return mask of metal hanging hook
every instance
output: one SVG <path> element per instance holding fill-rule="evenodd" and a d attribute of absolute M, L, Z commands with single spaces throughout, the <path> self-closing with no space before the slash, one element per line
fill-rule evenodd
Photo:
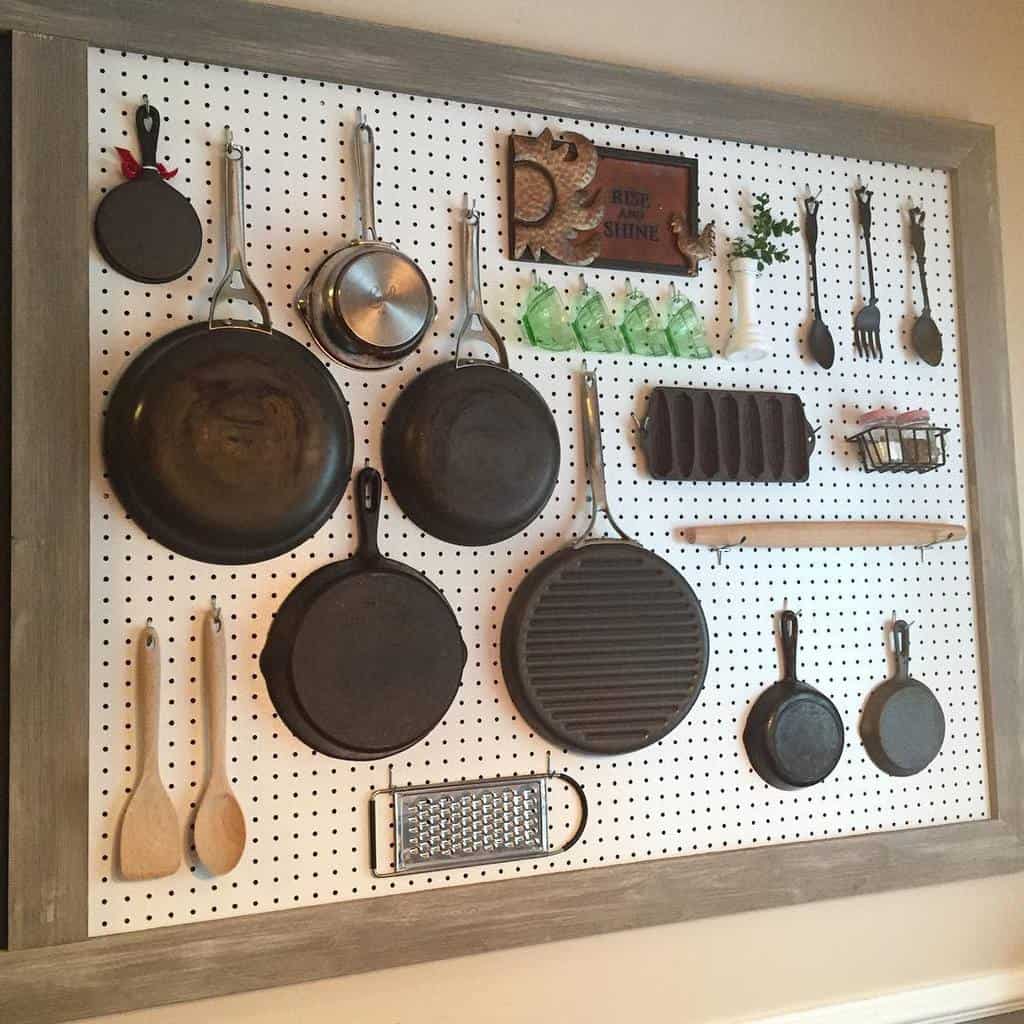
<path fill-rule="evenodd" d="M 217 599 L 215 595 L 211 595 L 211 605 L 213 620 L 215 627 L 219 632 L 222 627 L 222 623 L 221 610 L 217 603 Z"/>
<path fill-rule="evenodd" d="M 715 554 L 717 566 L 721 566 L 722 562 L 722 553 L 728 550 L 744 545 L 747 539 L 746 535 L 742 535 L 738 541 L 728 544 L 716 546 L 709 549 Z"/>
<path fill-rule="evenodd" d="M 150 112 L 150 106 L 148 94 L 143 94 L 142 100 L 146 115 L 149 116 Z"/>
<path fill-rule="evenodd" d="M 925 544 L 915 545 L 915 548 L 920 554 L 922 565 L 925 561 L 925 552 L 929 549 L 937 545 L 951 541 L 955 535 L 952 531 L 945 536 Z"/>

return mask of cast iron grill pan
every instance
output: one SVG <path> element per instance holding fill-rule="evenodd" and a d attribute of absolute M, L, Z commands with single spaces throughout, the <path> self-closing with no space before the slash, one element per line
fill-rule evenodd
<path fill-rule="evenodd" d="M 708 666 L 708 638 L 704 615 L 694 592 L 674 566 L 623 535 L 608 510 L 603 477 L 595 376 L 584 373 L 584 434 L 595 512 L 585 536 L 573 546 L 551 556 L 531 571 L 514 595 L 503 622 L 501 652 L 504 675 L 511 697 L 526 721 L 539 733 L 567 748 L 590 753 L 619 754 L 642 748 L 663 738 L 681 722 L 698 698 Z M 600 510 L 623 540 L 603 540 L 590 537 Z"/>

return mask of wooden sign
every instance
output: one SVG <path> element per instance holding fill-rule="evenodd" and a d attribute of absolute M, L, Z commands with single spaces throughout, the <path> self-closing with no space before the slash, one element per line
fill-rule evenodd
<path fill-rule="evenodd" d="M 557 141 L 547 128 L 537 139 L 513 134 L 510 147 L 513 167 L 511 196 L 512 258 L 689 276 L 696 275 L 699 261 L 714 253 L 714 223 L 697 232 L 697 160 L 595 147 L 577 133 L 566 133 Z"/>

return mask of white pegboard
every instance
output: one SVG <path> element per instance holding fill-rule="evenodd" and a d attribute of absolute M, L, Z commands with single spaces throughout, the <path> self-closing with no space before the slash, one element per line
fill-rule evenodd
<path fill-rule="evenodd" d="M 109 269 L 94 248 L 90 262 L 92 360 L 90 932 L 102 934 L 540 872 L 985 818 L 989 815 L 970 553 L 966 544 L 939 546 L 922 563 L 914 550 L 733 551 L 719 568 L 710 552 L 679 543 L 680 524 L 748 519 L 891 518 L 967 521 L 948 176 L 939 172 L 579 121 L 551 120 L 603 145 L 695 157 L 700 161 L 700 220 L 716 219 L 720 244 L 746 227 L 751 192 L 770 192 L 775 212 L 796 218 L 805 186 L 822 189 L 819 265 L 823 311 L 838 346 L 834 370 L 820 371 L 802 351 L 810 310 L 803 240 L 793 239 L 794 261 L 772 269 L 758 285 L 760 315 L 775 339 L 774 355 L 755 365 L 597 356 L 610 494 L 622 527 L 677 566 L 698 593 L 707 617 L 713 653 L 705 690 L 690 716 L 665 741 L 625 758 L 597 758 L 552 751 L 552 764 L 581 780 L 592 805 L 586 837 L 565 857 L 379 882 L 368 871 L 367 801 L 372 789 L 386 784 L 389 762 L 340 762 L 309 751 L 278 722 L 257 667 L 270 616 L 307 572 L 354 550 L 351 487 L 328 525 L 294 552 L 258 566 L 220 567 L 191 562 L 148 540 L 127 517 L 105 482 L 98 438 L 106 395 L 129 359 L 151 340 L 206 312 L 223 265 L 221 170 L 225 124 L 247 150 L 247 237 L 251 273 L 269 301 L 275 327 L 309 343 L 291 300 L 312 266 L 356 230 L 349 141 L 358 104 L 376 130 L 378 230 L 421 263 L 440 305 L 435 329 L 416 354 L 396 369 L 369 375 L 331 366 L 353 412 L 357 468 L 367 458 L 378 467 L 381 420 L 403 381 L 450 355 L 460 307 L 459 212 L 464 191 L 480 201 L 484 303 L 506 336 L 514 366 L 533 380 L 552 406 L 564 444 L 560 481 L 546 510 L 524 534 L 492 548 L 456 548 L 423 535 L 385 495 L 381 542 L 384 552 L 428 573 L 456 610 L 470 654 L 459 694 L 444 722 L 424 741 L 390 761 L 398 784 L 543 770 L 548 746 L 521 723 L 501 678 L 497 645 L 504 608 L 527 570 L 583 530 L 588 518 L 576 419 L 579 354 L 548 355 L 521 344 L 517 319 L 532 267 L 507 259 L 506 208 L 508 132 L 538 133 L 548 119 L 538 115 L 102 50 L 89 51 L 91 202 L 120 180 L 114 145 L 134 147 L 134 110 L 144 92 L 162 115 L 161 161 L 181 170 L 173 183 L 192 199 L 206 230 L 203 251 L 190 276 L 166 286 L 136 284 Z M 116 875 L 115 838 L 136 771 L 133 655 L 139 628 L 151 615 L 163 644 L 162 772 L 183 823 L 189 823 L 204 782 L 205 742 L 199 675 L 200 624 L 212 594 L 229 616 L 229 755 L 250 830 L 245 857 L 232 874 L 211 880 L 190 854 L 175 877 L 127 883 Z M 633 439 L 630 416 L 655 384 L 796 391 L 820 431 L 809 483 L 796 485 L 684 484 L 651 481 Z M 847 750 L 828 781 L 803 792 L 778 792 L 761 782 L 746 761 L 740 736 L 747 707 L 780 674 L 772 621 L 785 599 L 802 613 L 800 674 L 834 698 L 847 728 Z M 891 779 L 874 768 L 861 747 L 856 727 L 866 693 L 890 675 L 885 626 L 894 613 L 912 621 L 912 672 L 935 690 L 948 717 L 945 747 L 930 769 L 908 780 Z M 882 404 L 931 409 L 933 421 L 950 427 L 948 467 L 924 476 L 866 475 L 845 440 L 859 411 Z M 874 191 L 873 241 L 886 359 L 880 364 L 853 357 L 850 331 L 864 273 L 851 189 L 858 174 Z M 911 200 L 926 209 L 932 311 L 944 337 L 944 363 L 934 370 L 914 358 L 908 340 L 918 291 L 903 227 Z M 721 254 L 684 287 L 703 313 L 715 350 L 722 349 L 730 326 L 730 286 Z M 587 279 L 620 306 L 625 273 L 588 270 Z M 577 269 L 545 266 L 539 271 L 569 292 L 577 287 Z M 667 298 L 669 278 L 631 275 L 652 297 Z"/>

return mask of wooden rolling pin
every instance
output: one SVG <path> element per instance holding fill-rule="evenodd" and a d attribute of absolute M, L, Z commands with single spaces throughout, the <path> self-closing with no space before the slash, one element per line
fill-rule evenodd
<path fill-rule="evenodd" d="M 932 522 L 876 521 L 813 522 L 791 521 L 787 522 L 762 522 L 686 527 L 683 532 L 684 538 L 689 543 L 721 548 L 733 546 L 760 547 L 872 547 L 912 545 L 921 546 L 961 540 L 967 536 L 963 525 Z"/>

